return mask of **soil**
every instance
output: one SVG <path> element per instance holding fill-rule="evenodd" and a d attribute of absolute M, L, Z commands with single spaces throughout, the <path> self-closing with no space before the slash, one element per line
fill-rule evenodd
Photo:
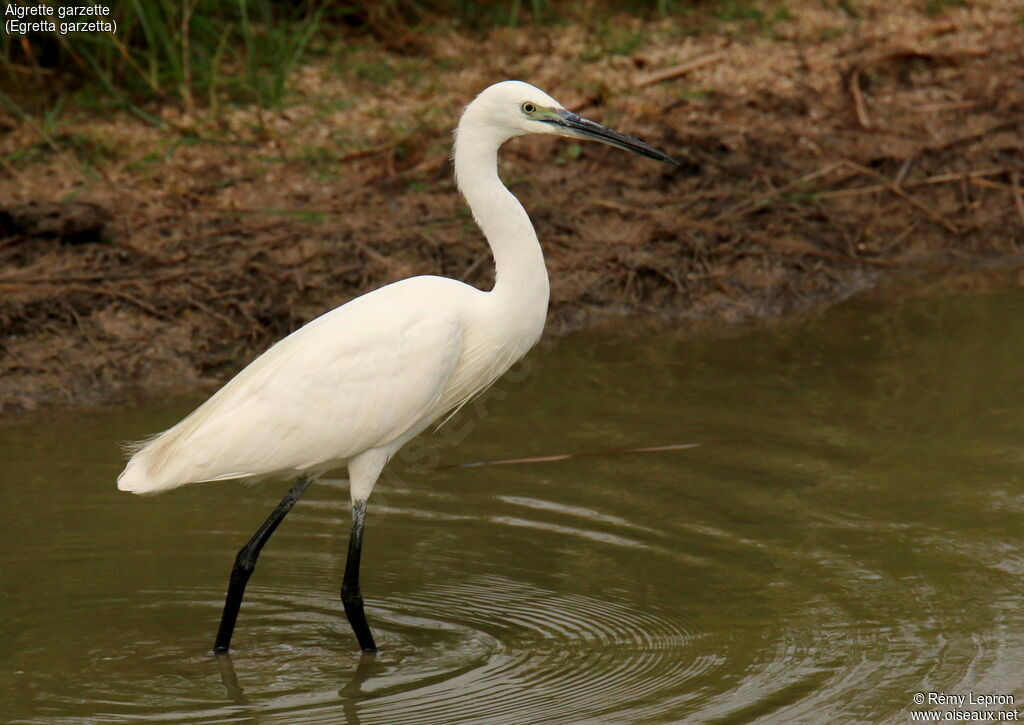
<path fill-rule="evenodd" d="M 338 35 L 320 59 L 296 73 L 292 98 L 279 109 L 227 106 L 192 108 L 170 102 L 145 108 L 161 120 L 159 127 L 128 112 L 67 111 L 60 121 L 0 118 L 0 410 L 7 416 L 45 405 L 118 400 L 140 390 L 159 394 L 209 386 L 226 379 L 272 341 L 358 294 L 408 275 L 441 273 L 486 288 L 494 275 L 488 250 L 454 186 L 447 155 L 460 108 L 478 91 L 501 78 L 527 79 L 582 114 L 652 143 L 682 159 L 674 168 L 603 146 L 543 138 L 516 139 L 503 149 L 502 176 L 532 216 L 545 251 L 553 286 L 549 330 L 554 334 L 613 316 L 661 316 L 680 326 L 750 322 L 827 304 L 872 289 L 911 289 L 910 280 L 962 279 L 971 270 L 1000 270 L 999 278 L 1024 283 L 1024 24 L 1018 0 L 975 1 L 931 17 L 917 3 L 851 3 L 792 0 L 769 20 L 720 22 L 703 29 L 679 18 L 647 23 L 627 16 L 589 28 L 578 25 L 471 32 L 440 24 L 418 35 L 410 51 Z"/>

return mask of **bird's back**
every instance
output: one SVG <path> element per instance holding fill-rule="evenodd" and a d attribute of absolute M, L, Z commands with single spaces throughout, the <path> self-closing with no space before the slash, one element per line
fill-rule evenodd
<path fill-rule="evenodd" d="M 362 451 L 401 442 L 418 432 L 444 410 L 446 389 L 463 352 L 467 310 L 474 307 L 472 298 L 486 294 L 452 280 L 436 277 L 417 277 L 392 284 L 358 298 L 314 320 L 270 348 L 179 424 L 138 446 L 117 483 L 120 489 L 141 493 L 156 492 L 192 482 L 239 478 L 256 479 L 276 474 L 319 473 Z"/>

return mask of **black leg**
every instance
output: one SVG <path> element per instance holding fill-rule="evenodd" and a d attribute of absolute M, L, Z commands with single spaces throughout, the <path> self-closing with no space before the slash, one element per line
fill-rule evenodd
<path fill-rule="evenodd" d="M 373 653 L 377 651 L 373 636 L 365 616 L 364 605 L 359 583 L 359 573 L 366 506 L 366 501 L 356 501 L 353 505 L 353 518 L 346 565 L 341 592 L 343 606 L 350 624 L 363 651 Z"/>
<path fill-rule="evenodd" d="M 215 652 L 228 652 L 233 632 L 246 585 L 254 569 L 260 551 L 280 523 L 314 479 L 302 475 L 248 542 L 238 553 L 231 574 L 223 613 L 214 648 Z"/>

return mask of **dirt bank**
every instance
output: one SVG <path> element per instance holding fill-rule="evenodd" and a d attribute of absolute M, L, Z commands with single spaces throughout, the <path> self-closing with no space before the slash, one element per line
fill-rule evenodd
<path fill-rule="evenodd" d="M 582 113 L 660 146 L 684 160 L 673 169 L 605 147 L 538 138 L 513 141 L 504 151 L 503 176 L 530 212 L 543 242 L 552 280 L 551 330 L 563 330 L 606 315 L 657 314 L 679 320 L 732 321 L 774 316 L 837 300 L 899 277 L 997 266 L 1014 271 L 1024 265 L 1024 32 L 1019 1 L 988 0 L 930 17 L 911 3 L 864 2 L 850 16 L 847 4 L 800 0 L 768 19 L 719 23 L 699 33 L 692 18 L 645 23 L 625 17 L 599 27 L 518 28 L 471 36 L 443 27 L 418 35 L 415 51 L 402 55 L 340 36 L 317 63 L 300 69 L 296 96 L 282 109 L 151 107 L 166 124 L 160 129 L 129 114 L 72 113 L 55 122 L 0 119 L 0 409 L 8 414 L 45 404 L 117 398 L 136 388 L 180 389 L 226 378 L 271 341 L 356 294 L 407 275 L 436 272 L 486 287 L 492 275 L 489 254 L 452 183 L 446 155 L 461 105 L 487 84 L 510 76 L 529 80 Z"/>

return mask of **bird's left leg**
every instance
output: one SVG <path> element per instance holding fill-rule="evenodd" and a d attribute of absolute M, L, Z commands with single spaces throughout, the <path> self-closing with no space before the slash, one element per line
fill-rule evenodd
<path fill-rule="evenodd" d="M 378 450 L 370 450 L 350 460 L 348 464 L 353 511 L 352 526 L 344 575 L 341 591 L 341 597 L 346 615 L 362 650 L 369 653 L 376 653 L 377 647 L 365 615 L 364 606 L 359 580 L 360 565 L 367 499 L 389 455 Z"/>
<path fill-rule="evenodd" d="M 377 648 L 365 615 L 364 606 L 359 580 L 359 574 L 366 505 L 366 500 L 353 502 L 353 519 L 345 570 L 341 592 L 343 607 L 361 648 L 365 652 L 376 652 Z"/>
<path fill-rule="evenodd" d="M 227 595 L 220 625 L 214 647 L 214 652 L 227 652 L 229 647 L 246 585 L 254 569 L 260 551 L 280 523 L 314 479 L 309 476 L 301 476 L 254 535 L 238 553 L 231 573 Z"/>

